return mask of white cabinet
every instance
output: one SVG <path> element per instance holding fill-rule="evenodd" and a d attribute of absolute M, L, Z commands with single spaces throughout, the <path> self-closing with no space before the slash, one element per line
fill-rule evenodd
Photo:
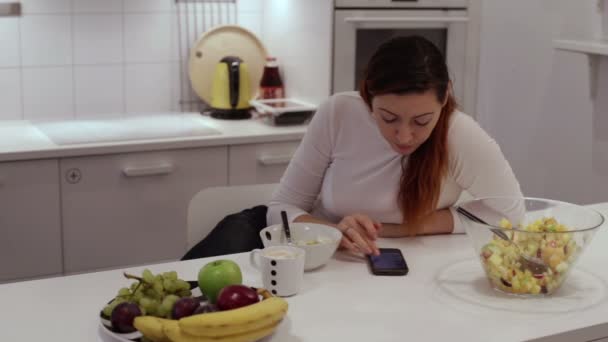
<path fill-rule="evenodd" d="M 59 201 L 58 160 L 39 160 L 37 161 L 10 162 L 0 163 L 0 282 L 10 280 L 48 275 L 62 274 L 61 234 Z"/>
<path fill-rule="evenodd" d="M 197 192 L 206 187 L 227 185 L 227 146 L 219 147 L 163 151 L 61 159 L 60 164 L 61 173 L 64 262 L 65 272 L 70 273 L 162 261 L 181 257 L 186 250 L 186 223 L 188 203 Z"/>
<path fill-rule="evenodd" d="M 298 141 L 237 145 L 233 145 L 229 147 L 230 151 L 229 156 L 230 163 L 229 172 L 229 185 L 236 185 L 276 183 L 279 182 L 300 141 Z"/>

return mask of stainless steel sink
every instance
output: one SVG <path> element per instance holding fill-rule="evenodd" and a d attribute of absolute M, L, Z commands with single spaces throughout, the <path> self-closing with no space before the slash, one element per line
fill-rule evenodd
<path fill-rule="evenodd" d="M 222 134 L 219 130 L 209 126 L 199 114 L 190 114 L 176 113 L 174 114 L 156 115 L 100 120 L 75 120 L 33 123 L 34 125 L 54 143 L 60 145 L 88 144 L 92 143 L 163 139 L 198 137 Z"/>

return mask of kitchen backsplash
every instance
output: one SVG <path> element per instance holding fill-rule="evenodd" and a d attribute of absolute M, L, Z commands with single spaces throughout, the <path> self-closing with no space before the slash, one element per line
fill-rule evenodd
<path fill-rule="evenodd" d="M 288 97 L 295 97 L 317 105 L 330 95 L 331 75 L 333 10 L 333 1 L 325 0 L 264 0 L 264 19 L 262 23 L 262 27 L 264 42 L 268 50 L 277 57 L 286 87 L 286 93 Z"/>
<path fill-rule="evenodd" d="M 179 111 L 180 86 L 177 18 L 175 0 L 21 0 L 23 15 L 19 17 L 0 17 L 0 120 L 45 120 L 79 118 L 93 118 L 134 115 L 141 113 Z M 262 0 L 238 0 L 237 22 L 262 38 Z"/>

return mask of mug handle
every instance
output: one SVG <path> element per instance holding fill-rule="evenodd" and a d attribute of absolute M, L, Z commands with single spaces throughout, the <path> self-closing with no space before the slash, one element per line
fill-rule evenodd
<path fill-rule="evenodd" d="M 258 263 L 258 259 L 256 256 L 260 254 L 263 251 L 260 249 L 255 249 L 250 252 L 250 262 L 252 266 L 258 269 L 260 269 L 260 264 Z"/>

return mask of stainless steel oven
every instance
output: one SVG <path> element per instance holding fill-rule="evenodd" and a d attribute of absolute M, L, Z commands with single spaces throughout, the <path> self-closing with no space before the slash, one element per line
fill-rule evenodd
<path fill-rule="evenodd" d="M 357 88 L 365 67 L 373 52 L 384 41 L 397 35 L 421 35 L 433 42 L 445 55 L 454 85 L 455 95 L 466 111 L 472 112 L 474 105 L 474 96 L 476 84 L 476 63 L 469 60 L 477 52 L 469 50 L 469 15 L 468 0 L 336 0 L 334 11 L 333 92 L 352 90 Z"/>

